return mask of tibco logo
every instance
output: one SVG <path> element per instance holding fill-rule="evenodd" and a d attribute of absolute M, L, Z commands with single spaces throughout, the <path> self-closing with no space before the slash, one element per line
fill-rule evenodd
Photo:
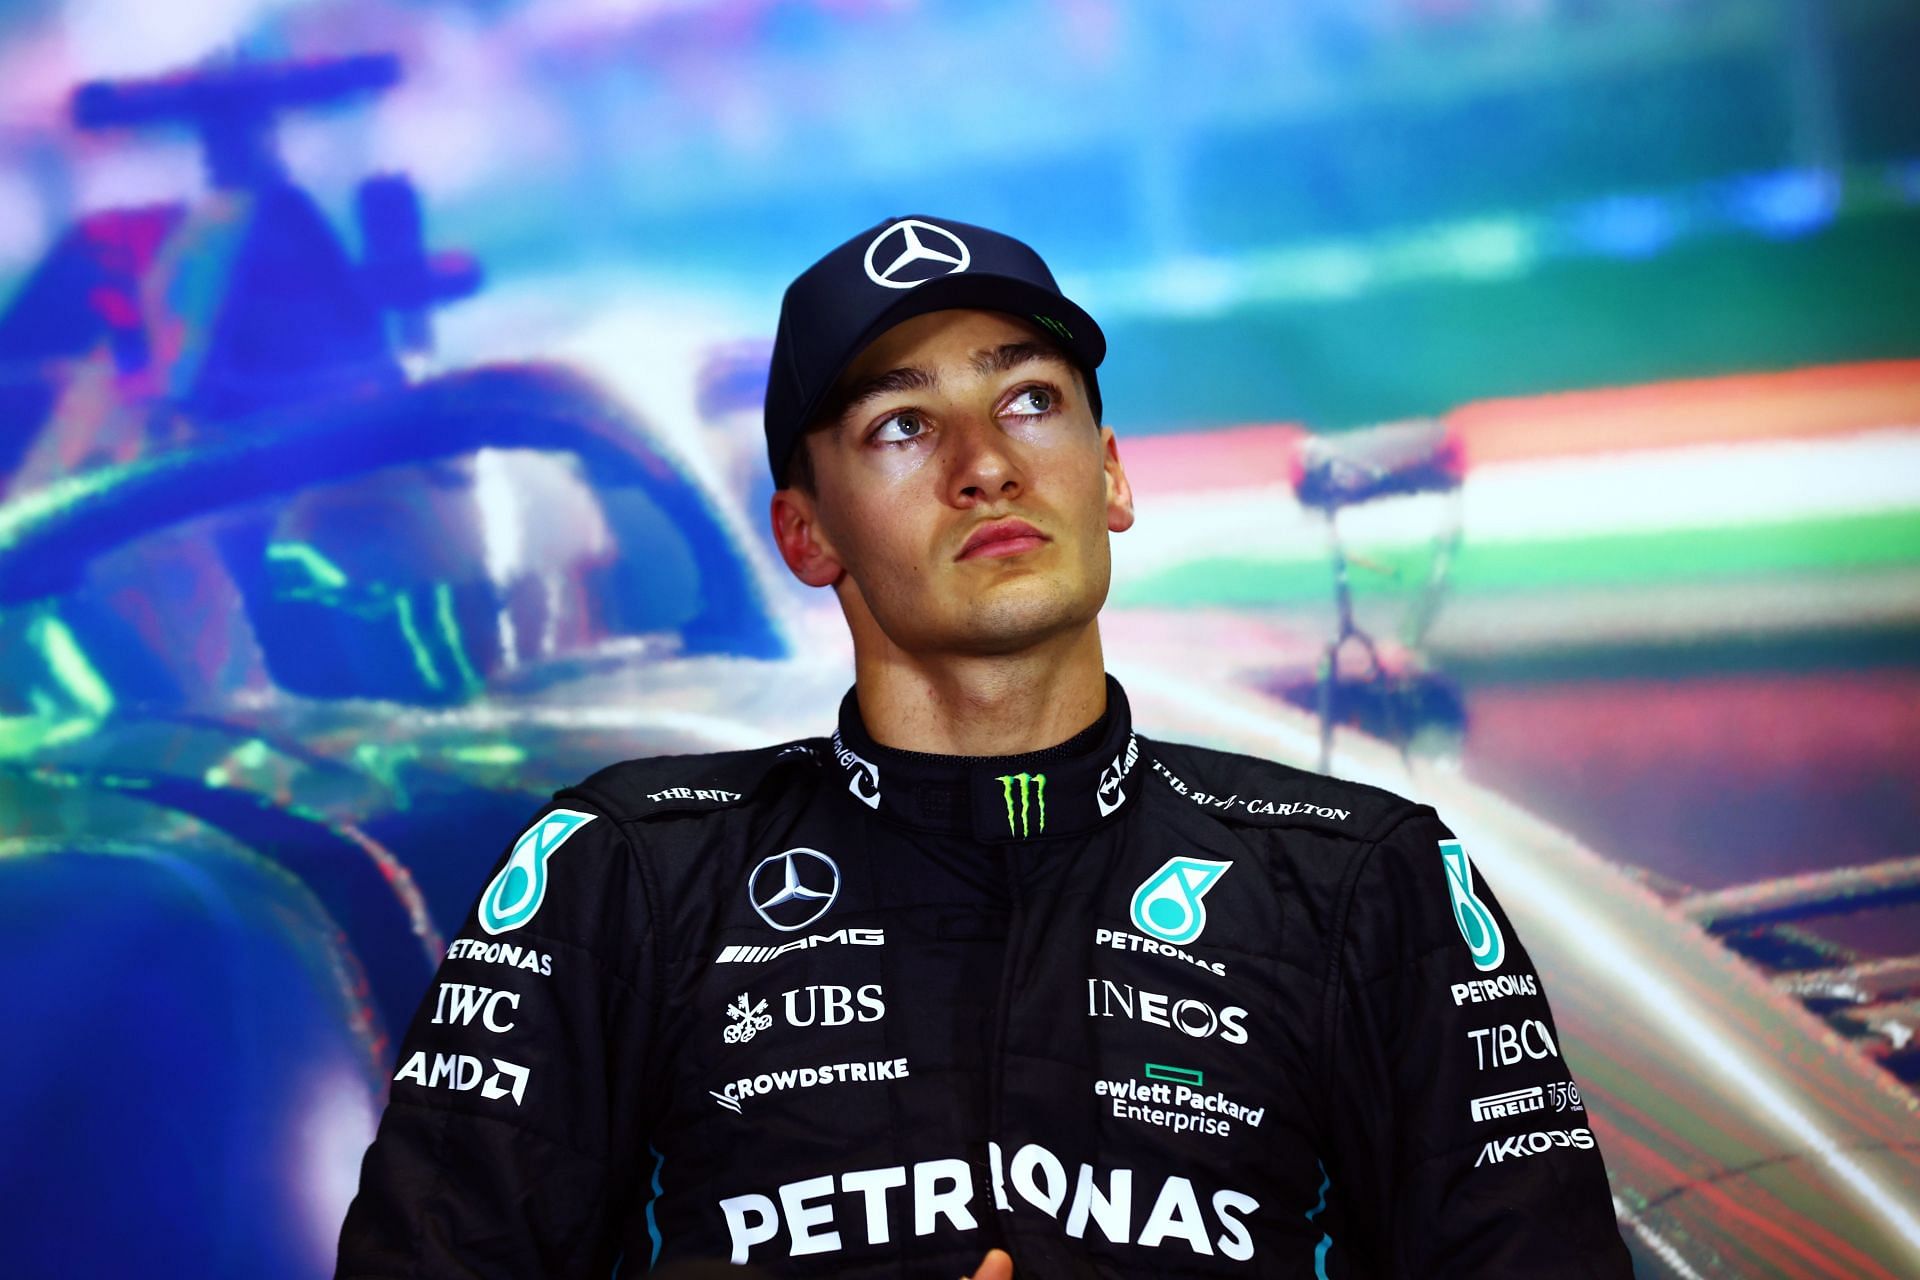
<path fill-rule="evenodd" d="M 1088 1016 L 1093 1017 L 1125 1017 L 1159 1026 L 1174 1028 L 1193 1038 L 1207 1038 L 1217 1035 L 1229 1044 L 1246 1044 L 1248 1037 L 1243 1024 L 1247 1011 L 1237 1006 L 1228 1006 L 1216 1012 L 1208 1003 L 1192 998 L 1173 1000 L 1163 994 L 1137 989 L 1129 984 L 1089 978 L 1088 982 Z"/>
<path fill-rule="evenodd" d="M 1073 1176 L 1059 1156 L 1036 1144 L 1023 1145 L 1006 1161 L 999 1143 L 988 1142 L 993 1208 L 1016 1213 L 1030 1206 L 1059 1221 L 1069 1239 L 1088 1239 L 1096 1232 L 1110 1243 L 1152 1249 L 1178 1242 L 1194 1254 L 1243 1262 L 1252 1259 L 1256 1248 L 1245 1219 L 1261 1208 L 1256 1198 L 1227 1188 L 1206 1193 L 1185 1176 L 1168 1176 L 1147 1200 L 1151 1182 L 1122 1167 L 1101 1172 L 1082 1162 Z M 748 1263 L 755 1247 L 776 1242 L 784 1222 L 788 1257 L 837 1252 L 846 1247 L 840 1223 L 859 1222 L 866 1245 L 886 1245 L 894 1241 L 896 1208 L 911 1207 L 914 1236 L 929 1236 L 938 1231 L 971 1232 L 979 1229 L 973 1166 L 963 1158 L 950 1158 L 813 1177 L 779 1186 L 773 1196 L 751 1192 L 718 1202 L 730 1235 L 732 1263 Z M 889 1192 L 907 1192 L 891 1202 Z"/>
<path fill-rule="evenodd" d="M 1475 1043 L 1477 1068 L 1484 1071 L 1490 1066 L 1512 1066 L 1526 1059 L 1539 1060 L 1560 1055 L 1545 1023 L 1537 1019 L 1527 1019 L 1517 1024 L 1501 1024 L 1468 1032 L 1469 1038 Z"/>
<path fill-rule="evenodd" d="M 777 946 L 753 946 L 731 945 L 724 948 L 715 959 L 715 963 L 760 963 L 794 951 L 832 944 L 867 946 L 884 946 L 884 930 L 877 928 L 846 928 L 831 933 L 811 935 Z"/>
<path fill-rule="evenodd" d="M 1556 1147 L 1583 1149 L 1593 1149 L 1596 1141 L 1587 1127 L 1565 1130 L 1547 1130 L 1486 1142 L 1475 1164 L 1476 1169 L 1486 1164 L 1497 1164 L 1508 1158 L 1522 1158 L 1544 1153 Z"/>

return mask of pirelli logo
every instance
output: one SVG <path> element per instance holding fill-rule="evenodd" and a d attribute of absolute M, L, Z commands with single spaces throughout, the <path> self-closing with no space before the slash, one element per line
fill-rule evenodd
<path fill-rule="evenodd" d="M 1471 1119 L 1476 1122 L 1519 1115 L 1544 1110 L 1543 1087 L 1536 1086 L 1473 1099 L 1470 1104 Z"/>

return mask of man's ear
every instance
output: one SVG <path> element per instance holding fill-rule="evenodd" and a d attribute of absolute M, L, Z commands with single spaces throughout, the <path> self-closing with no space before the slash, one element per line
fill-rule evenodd
<path fill-rule="evenodd" d="M 1124 532 L 1133 525 L 1135 517 L 1132 491 L 1119 457 L 1116 438 L 1112 428 L 1103 425 L 1100 429 L 1106 487 L 1108 528 L 1113 533 Z"/>
<path fill-rule="evenodd" d="M 818 520 L 817 496 L 799 488 L 781 488 L 771 498 L 770 513 L 775 540 L 783 559 L 794 576 L 806 585 L 814 587 L 833 586 L 844 576 L 845 570 Z"/>

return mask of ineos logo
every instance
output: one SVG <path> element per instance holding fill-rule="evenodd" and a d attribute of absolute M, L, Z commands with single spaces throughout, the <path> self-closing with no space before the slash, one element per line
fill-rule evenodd
<path fill-rule="evenodd" d="M 965 271 L 970 263 L 970 250 L 952 231 L 926 221 L 909 218 L 892 223 L 868 245 L 864 259 L 865 274 L 876 284 L 887 288 L 908 289 L 934 278 Z"/>
<path fill-rule="evenodd" d="M 795 931 L 806 927 L 824 915 L 836 900 L 840 885 L 840 874 L 834 860 L 819 851 L 807 848 L 795 848 L 763 859 L 750 874 L 748 888 L 750 901 L 756 912 L 767 924 L 780 931 Z"/>

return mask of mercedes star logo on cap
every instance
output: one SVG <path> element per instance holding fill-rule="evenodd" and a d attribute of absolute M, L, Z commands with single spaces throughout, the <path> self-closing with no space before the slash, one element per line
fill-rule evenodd
<path fill-rule="evenodd" d="M 870 242 L 865 253 L 864 264 L 867 275 L 875 283 L 887 288 L 908 289 L 934 278 L 966 270 L 971 260 L 969 248 L 953 232 L 925 220 L 910 218 L 892 223 Z M 876 268 L 876 261 L 885 261 L 885 268 Z"/>

